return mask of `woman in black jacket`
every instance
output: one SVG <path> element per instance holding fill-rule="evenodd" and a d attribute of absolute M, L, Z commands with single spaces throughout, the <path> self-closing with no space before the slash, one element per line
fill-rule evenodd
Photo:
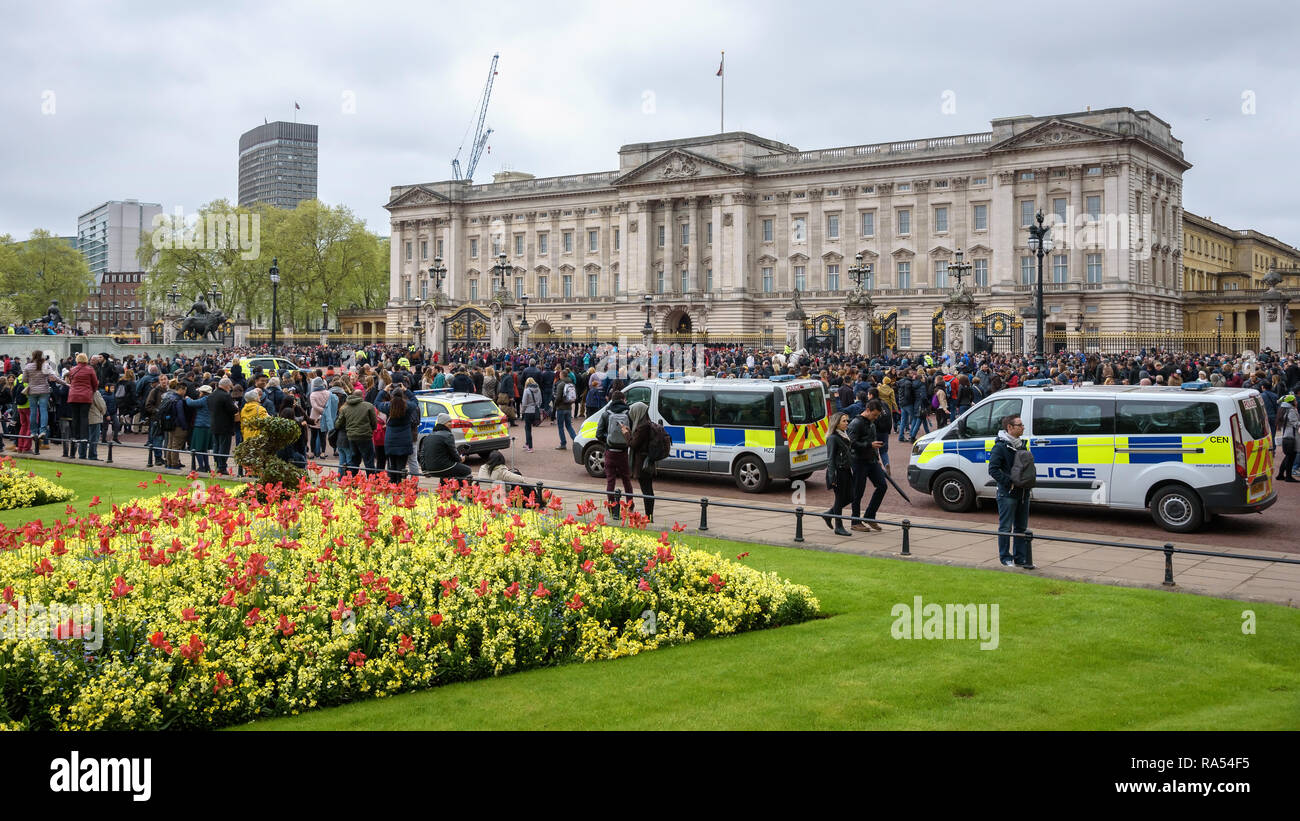
<path fill-rule="evenodd" d="M 835 491 L 835 500 L 833 506 L 823 516 L 826 523 L 837 535 L 846 536 L 852 535 L 844 526 L 843 519 L 832 519 L 831 516 L 840 516 L 845 508 L 851 501 L 853 487 L 851 442 L 847 433 L 849 416 L 841 412 L 835 414 L 830 421 L 831 434 L 827 438 L 829 460 L 827 469 Z"/>

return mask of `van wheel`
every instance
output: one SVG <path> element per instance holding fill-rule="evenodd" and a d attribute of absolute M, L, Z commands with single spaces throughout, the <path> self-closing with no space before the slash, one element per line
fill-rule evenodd
<path fill-rule="evenodd" d="M 599 444 L 593 444 L 588 446 L 584 453 L 584 466 L 591 477 L 602 478 L 605 476 L 605 448 Z"/>
<path fill-rule="evenodd" d="M 1169 532 L 1188 533 L 1196 531 L 1204 521 L 1203 507 L 1197 494 L 1188 487 L 1181 485 L 1169 485 L 1157 491 L 1150 502 L 1150 509 L 1154 522 Z"/>
<path fill-rule="evenodd" d="M 740 458 L 733 467 L 733 474 L 737 487 L 747 493 L 761 493 L 767 488 L 768 478 L 766 468 L 760 460 L 750 454 Z"/>
<path fill-rule="evenodd" d="M 935 481 L 932 490 L 932 494 L 935 501 L 943 510 L 950 512 L 966 512 L 973 509 L 976 499 L 973 487 L 967 476 L 960 472 L 951 470 L 941 474 Z"/>

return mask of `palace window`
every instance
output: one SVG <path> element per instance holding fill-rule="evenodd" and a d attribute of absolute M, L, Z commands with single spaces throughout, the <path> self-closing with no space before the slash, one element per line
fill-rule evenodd
<path fill-rule="evenodd" d="M 862 225 L 861 232 L 863 237 L 873 237 L 875 233 L 875 228 L 874 223 L 875 211 L 862 213 Z"/>
<path fill-rule="evenodd" d="M 773 242 L 774 234 L 774 221 L 771 219 L 764 219 L 762 222 L 762 242 Z"/>
<path fill-rule="evenodd" d="M 973 263 L 973 269 L 976 287 L 987 287 L 989 283 L 988 280 L 988 259 L 976 259 Z"/>
<path fill-rule="evenodd" d="M 911 272 L 909 261 L 899 261 L 897 265 L 898 288 L 903 289 L 907 289 L 911 288 L 911 280 L 910 276 Z"/>
<path fill-rule="evenodd" d="M 839 239 L 839 215 L 835 214 L 827 215 L 827 239 Z"/>
<path fill-rule="evenodd" d="M 546 255 L 549 253 L 548 246 L 548 233 L 540 233 L 538 236 L 538 253 L 541 255 Z"/>
<path fill-rule="evenodd" d="M 764 267 L 762 270 L 762 289 L 764 293 L 773 293 L 773 268 L 769 267 Z"/>
<path fill-rule="evenodd" d="M 478 258 L 478 238 L 470 238 L 470 258 Z"/>
<path fill-rule="evenodd" d="M 594 274 L 588 274 L 588 297 L 594 298 L 598 296 L 598 275 Z"/>
<path fill-rule="evenodd" d="M 1102 280 L 1102 254 L 1098 253 L 1092 253 L 1087 255 L 1087 282 L 1092 283 L 1100 283 Z"/>
<path fill-rule="evenodd" d="M 832 264 L 827 266 L 827 288 L 831 291 L 840 291 L 840 277 L 838 264 Z"/>
<path fill-rule="evenodd" d="M 897 233 L 900 235 L 906 235 L 910 234 L 910 209 L 901 209 L 897 211 Z"/>
<path fill-rule="evenodd" d="M 562 233 L 563 251 L 565 253 L 571 253 L 573 250 L 573 231 L 566 231 Z"/>
<path fill-rule="evenodd" d="M 806 290 L 806 270 L 805 266 L 794 266 L 794 286 L 795 290 L 802 292 Z"/>
<path fill-rule="evenodd" d="M 548 277 L 544 276 L 538 276 L 538 292 L 539 298 L 543 299 L 548 298 Z"/>
<path fill-rule="evenodd" d="M 598 230 L 588 230 L 588 248 L 589 252 L 598 252 Z"/>
<path fill-rule="evenodd" d="M 1033 285 L 1036 281 L 1035 256 L 1021 256 L 1021 285 Z"/>
<path fill-rule="evenodd" d="M 1052 281 L 1055 283 L 1066 283 L 1068 280 L 1068 255 L 1060 254 L 1062 255 L 1054 255 L 1053 262 L 1053 277 Z"/>
<path fill-rule="evenodd" d="M 564 275 L 562 280 L 563 290 L 563 296 L 567 299 L 572 298 L 573 294 L 572 290 L 573 280 L 572 275 L 568 275 Z"/>
<path fill-rule="evenodd" d="M 973 224 L 974 230 L 981 231 L 988 229 L 988 206 L 985 204 L 978 204 L 973 207 Z"/>
<path fill-rule="evenodd" d="M 944 233 L 948 231 L 948 209 L 945 205 L 934 208 L 934 231 L 938 233 Z"/>

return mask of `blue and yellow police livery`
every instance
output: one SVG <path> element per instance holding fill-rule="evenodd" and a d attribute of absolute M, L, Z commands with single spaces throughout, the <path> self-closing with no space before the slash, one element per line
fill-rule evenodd
<path fill-rule="evenodd" d="M 646 402 L 651 420 L 661 424 L 674 442 L 668 457 L 656 465 L 659 471 L 688 475 L 731 475 L 741 490 L 757 493 L 766 489 L 771 479 L 804 479 L 826 466 L 827 402 L 821 381 L 787 376 L 758 381 L 708 378 L 662 378 L 634 383 L 623 390 L 627 404 Z M 573 457 L 593 476 L 604 476 L 604 446 L 594 438 L 604 408 L 585 421 L 572 445 Z"/>
<path fill-rule="evenodd" d="M 1149 509 L 1156 523 L 1173 532 L 1191 532 L 1212 515 L 1263 511 L 1277 500 L 1272 483 L 1272 443 L 1263 403 L 1256 390 L 1217 388 L 1197 382 L 1177 387 L 1087 386 L 1082 387 L 1040 386 L 1005 390 L 992 395 L 946 427 L 919 439 L 914 445 L 907 475 L 912 487 L 930 493 L 945 511 L 970 511 L 978 498 L 995 498 L 997 489 L 986 467 L 1004 417 L 1020 415 L 1039 476 L 1032 498 L 1041 501 L 1129 509 Z"/>

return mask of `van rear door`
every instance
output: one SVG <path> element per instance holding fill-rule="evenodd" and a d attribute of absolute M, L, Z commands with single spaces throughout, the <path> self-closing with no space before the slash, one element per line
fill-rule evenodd
<path fill-rule="evenodd" d="M 790 475 L 796 475 L 824 465 L 826 456 L 826 439 L 828 432 L 828 420 L 826 416 L 826 401 L 820 382 L 784 386 L 778 389 L 784 392 L 784 400 L 782 418 L 783 438 L 778 443 L 777 459 L 788 459 Z M 785 444 L 784 454 L 780 447 Z"/>
<path fill-rule="evenodd" d="M 1272 445 L 1263 401 L 1258 392 L 1236 400 L 1239 413 L 1233 416 L 1232 429 L 1235 468 L 1238 476 L 1244 479 L 1246 486 L 1246 503 L 1253 504 L 1268 498 L 1273 492 L 1273 472 Z"/>

